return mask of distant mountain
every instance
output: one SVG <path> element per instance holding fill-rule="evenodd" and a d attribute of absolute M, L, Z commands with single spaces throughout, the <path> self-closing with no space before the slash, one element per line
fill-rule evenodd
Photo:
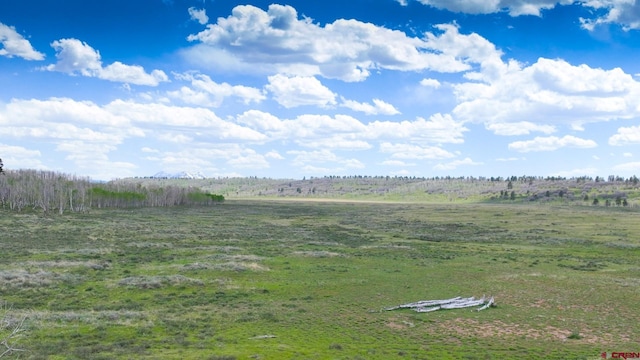
<path fill-rule="evenodd" d="M 175 173 L 169 173 L 162 171 L 161 171 L 150 177 L 153 178 L 157 178 L 180 179 L 206 179 L 206 176 L 205 176 L 199 172 L 192 173 L 190 172 L 183 171 Z"/>

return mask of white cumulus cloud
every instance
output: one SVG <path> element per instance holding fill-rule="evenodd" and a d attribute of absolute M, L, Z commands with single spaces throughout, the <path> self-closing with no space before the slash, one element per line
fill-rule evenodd
<path fill-rule="evenodd" d="M 42 60 L 46 57 L 44 54 L 35 50 L 32 46 L 30 42 L 17 32 L 15 28 L 4 24 L 0 22 L 0 43 L 3 47 L 0 47 L 0 56 L 10 57 L 19 57 L 28 60 Z"/>
<path fill-rule="evenodd" d="M 206 14 L 206 10 L 205 9 L 201 9 L 199 10 L 194 7 L 190 7 L 189 9 L 188 7 L 188 12 L 191 18 L 191 20 L 197 21 L 202 25 L 206 24 L 209 20 L 209 18 Z"/>
<path fill-rule="evenodd" d="M 555 136 L 545 137 L 537 137 L 532 140 L 514 142 L 508 145 L 508 149 L 520 152 L 529 152 L 552 151 L 565 147 L 576 148 L 593 148 L 597 146 L 596 142 L 592 140 L 584 139 L 569 135 L 567 135 L 561 138 Z"/>
<path fill-rule="evenodd" d="M 109 155 L 119 150 L 127 141 L 142 138 L 154 147 L 144 146 L 140 152 L 140 158 L 166 159 L 166 153 L 155 149 L 186 142 L 191 149 L 203 145 L 238 145 L 242 149 L 231 152 L 219 151 L 220 158 L 231 161 L 228 166 L 242 168 L 250 165 L 264 168 L 266 161 L 263 156 L 249 150 L 245 144 L 265 142 L 266 136 L 257 131 L 220 118 L 210 110 L 205 108 L 184 107 L 155 103 L 139 103 L 131 101 L 115 100 L 103 106 L 89 101 L 80 101 L 64 98 L 51 98 L 46 100 L 23 100 L 15 99 L 6 104 L 0 104 L 0 137 L 3 141 L 36 142 L 53 145 L 56 151 L 64 154 L 66 160 L 72 162 L 86 174 L 99 179 L 109 179 L 113 176 L 130 176 L 135 168 L 131 163 L 111 160 Z M 120 166 L 116 175 L 107 171 L 115 166 Z M 198 158 L 205 161 L 210 152 Z"/>
<path fill-rule="evenodd" d="M 420 117 L 413 121 L 402 121 L 398 122 L 386 121 L 375 121 L 368 124 L 367 123 L 365 137 L 371 139 L 405 139 L 419 144 L 432 143 L 464 143 L 463 135 L 468 129 L 464 127 L 463 123 L 455 120 L 449 115 L 437 114 L 432 115 L 428 120 Z"/>
<path fill-rule="evenodd" d="M 517 135 L 526 135 L 532 132 L 541 132 L 545 134 L 550 134 L 555 132 L 556 128 L 551 125 L 546 125 L 536 124 L 531 122 L 521 121 L 523 122 L 503 123 L 492 123 L 486 124 L 486 128 L 494 132 L 495 134 L 500 135 L 512 136 Z"/>
<path fill-rule="evenodd" d="M 573 65 L 564 60 L 540 58 L 535 63 L 528 66 L 512 61 L 505 63 L 497 63 L 487 76 L 483 68 L 477 77 L 471 76 L 470 81 L 452 85 L 458 102 L 452 112 L 453 117 L 461 121 L 485 123 L 486 127 L 498 134 L 509 135 L 520 135 L 531 132 L 551 133 L 558 124 L 568 125 L 577 130 L 584 129 L 583 124 L 622 119 L 628 119 L 640 116 L 640 82 L 619 68 L 607 69 L 595 68 L 585 65 Z"/>
<path fill-rule="evenodd" d="M 636 144 L 640 144 L 640 126 L 632 126 L 630 127 L 623 127 L 619 128 L 616 134 L 610 137 L 608 142 L 610 145 L 617 146 Z"/>
<path fill-rule="evenodd" d="M 268 77 L 269 84 L 264 87 L 273 94 L 275 100 L 281 105 L 287 108 L 291 108 L 306 105 L 313 105 L 323 107 L 336 104 L 336 94 L 322 84 L 319 80 L 314 77 L 289 76 L 278 74 Z"/>
<path fill-rule="evenodd" d="M 214 82 L 208 75 L 200 74 L 187 73 L 185 74 L 175 74 L 176 78 L 179 80 L 189 81 L 193 87 L 182 87 L 178 90 L 167 92 L 170 97 L 176 98 L 187 104 L 210 107 L 219 107 L 226 98 L 231 97 L 239 98 L 244 104 L 258 103 L 267 98 L 260 89 L 241 85 L 231 85 L 225 82 L 221 83 Z"/>
<path fill-rule="evenodd" d="M 199 43 L 184 53 L 186 59 L 201 65 L 219 69 L 236 70 L 240 69 L 261 68 L 264 72 L 308 76 L 318 75 L 348 81 L 361 81 L 369 77 L 371 69 L 382 69 L 402 71 L 417 71 L 428 70 L 442 72 L 457 72 L 469 70 L 471 65 L 492 56 L 496 51 L 489 42 L 477 34 L 461 35 L 454 25 L 436 27 L 438 34 L 428 33 L 425 38 L 409 37 L 406 33 L 354 20 L 339 19 L 323 26 L 314 23 L 308 18 L 299 19 L 297 11 L 293 7 L 273 4 L 266 11 L 251 5 L 236 6 L 228 18 L 219 18 L 215 24 L 210 24 L 200 33 L 189 36 L 188 40 Z"/>
<path fill-rule="evenodd" d="M 582 27 L 588 30 L 594 30 L 596 26 L 613 23 L 621 25 L 625 31 L 636 30 L 640 29 L 640 2 L 633 0 L 588 0 L 581 2 L 583 6 L 591 8 L 597 11 L 605 11 L 604 15 L 593 18 L 580 18 Z"/>
<path fill-rule="evenodd" d="M 454 157 L 455 155 L 437 146 L 424 146 L 402 143 L 393 143 L 385 142 L 380 145 L 380 152 L 389 154 L 394 159 L 401 159 L 405 160 L 410 159 L 445 159 Z"/>
<path fill-rule="evenodd" d="M 161 82 L 165 82 L 169 81 L 168 77 L 162 70 L 154 70 L 150 73 L 146 72 L 143 67 L 136 65 L 127 65 L 117 61 L 103 68 L 100 53 L 86 43 L 79 40 L 71 38 L 72 39 L 62 39 L 54 41 L 51 45 L 56 51 L 57 62 L 44 67 L 45 70 L 62 72 L 74 75 L 79 75 L 99 78 L 105 80 L 116 82 L 139 85 L 156 86 Z"/>
<path fill-rule="evenodd" d="M 401 113 L 393 105 L 379 99 L 373 99 L 373 105 L 368 103 L 362 103 L 352 100 L 342 98 L 342 102 L 340 106 L 348 108 L 355 111 L 362 112 L 368 115 L 396 115 Z"/>
<path fill-rule="evenodd" d="M 293 119 L 281 119 L 269 113 L 256 110 L 250 110 L 236 117 L 237 122 L 266 135 L 272 141 L 276 140 L 293 141 L 303 146 L 323 148 L 337 148 L 347 150 L 360 150 L 372 148 L 371 142 L 381 142 L 390 141 L 409 142 L 419 145 L 453 143 L 463 143 L 463 134 L 468 130 L 460 122 L 456 122 L 448 115 L 436 114 L 428 119 L 421 118 L 411 121 L 375 121 L 366 124 L 355 118 L 347 115 L 337 115 L 333 116 L 308 114 L 300 115 Z"/>
<path fill-rule="evenodd" d="M 552 9 L 558 6 L 573 5 L 580 5 L 598 15 L 590 18 L 579 18 L 582 27 L 588 30 L 592 30 L 597 26 L 605 24 L 618 24 L 626 31 L 640 29 L 640 3 L 635 0 L 586 0 L 582 1 L 566 0 L 416 0 L 423 4 L 440 9 L 444 9 L 453 12 L 473 14 L 486 14 L 502 12 L 506 12 L 511 16 L 521 16 L 525 15 L 542 16 L 542 11 Z M 401 5 L 406 6 L 408 0 L 397 0 Z"/>
<path fill-rule="evenodd" d="M 41 153 L 39 150 L 33 150 L 20 146 L 9 145 L 0 143 L 0 154 L 2 154 L 2 158 L 4 169 L 5 171 L 14 168 L 23 168 L 46 169 L 46 166 L 40 161 Z"/>
<path fill-rule="evenodd" d="M 420 81 L 420 85 L 426 87 L 430 87 L 436 89 L 440 88 L 441 84 L 437 79 L 427 78 L 425 78 Z"/>
<path fill-rule="evenodd" d="M 459 167 L 464 166 L 477 166 L 485 164 L 481 162 L 476 162 L 471 159 L 472 158 L 467 157 L 467 158 L 460 160 L 455 160 L 451 162 L 447 163 L 441 163 L 434 166 L 434 169 L 439 170 L 453 170 Z"/>
<path fill-rule="evenodd" d="M 445 9 L 453 12 L 457 12 L 473 14 L 486 14 L 500 12 L 505 10 L 512 16 L 530 15 L 541 16 L 541 10 L 554 8 L 557 5 L 568 5 L 573 3 L 573 0 L 418 0 L 420 3 L 441 9 Z"/>

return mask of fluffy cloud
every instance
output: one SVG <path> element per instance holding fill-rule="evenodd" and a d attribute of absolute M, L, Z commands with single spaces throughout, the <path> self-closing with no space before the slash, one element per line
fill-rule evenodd
<path fill-rule="evenodd" d="M 550 134 L 556 131 L 556 127 L 549 125 L 542 125 L 524 121 L 523 122 L 503 123 L 492 123 L 486 124 L 486 128 L 492 131 L 498 135 L 512 136 L 517 135 L 527 135 L 533 132 L 541 132 L 546 134 Z"/>
<path fill-rule="evenodd" d="M 355 101 L 342 98 L 342 102 L 340 106 L 348 108 L 355 111 L 362 112 L 368 115 L 396 115 L 400 113 L 394 106 L 379 99 L 373 99 L 373 105 L 366 103 L 362 103 Z"/>
<path fill-rule="evenodd" d="M 500 12 L 506 10 L 512 16 L 530 15 L 541 16 L 541 10 L 554 8 L 557 5 L 568 5 L 573 3 L 573 0 L 489 0 L 418 0 L 420 3 L 441 9 L 445 9 L 453 12 L 457 12 L 475 14 L 486 14 Z"/>
<path fill-rule="evenodd" d="M 297 143 L 306 146 L 322 146 L 350 150 L 367 149 L 371 147 L 369 141 L 382 141 L 389 140 L 409 142 L 419 144 L 463 143 L 463 133 L 468 130 L 460 123 L 455 121 L 448 115 L 435 114 L 430 119 L 418 118 L 413 121 L 376 121 L 365 124 L 353 117 L 345 115 L 337 115 L 333 117 L 326 115 L 302 115 L 290 120 L 282 120 L 271 114 L 255 110 L 250 110 L 237 117 L 237 122 L 264 134 L 272 141 L 277 140 L 293 140 Z"/>
<path fill-rule="evenodd" d="M 116 82 L 121 82 L 129 84 L 153 86 L 157 86 L 161 82 L 165 82 L 169 81 L 168 77 L 163 71 L 156 69 L 147 74 L 142 66 L 134 65 L 126 65 L 117 61 L 101 69 L 97 73 L 97 77 L 101 79 Z"/>
<path fill-rule="evenodd" d="M 576 129 L 581 129 L 583 124 L 588 123 L 633 118 L 640 115 L 640 83 L 619 68 L 608 70 L 590 67 L 586 65 L 575 66 L 563 60 L 554 60 L 541 58 L 535 63 L 526 67 L 514 61 L 497 66 L 486 76 L 483 68 L 477 76 L 470 76 L 472 81 L 452 85 L 458 104 L 451 113 L 459 121 L 484 122 L 489 129 L 503 135 L 519 135 L 534 131 L 550 134 L 557 124 L 566 124 Z M 524 125 L 520 130 L 516 129 L 516 125 Z"/>
<path fill-rule="evenodd" d="M 433 146 L 421 146 L 409 144 L 396 144 L 385 142 L 380 145 L 380 152 L 391 154 L 392 159 L 445 159 L 454 157 L 455 155 L 439 147 Z"/>
<path fill-rule="evenodd" d="M 635 0 L 586 0 L 582 1 L 566 0 L 418 0 L 421 4 L 454 12 L 473 14 L 487 14 L 507 11 L 511 17 L 526 15 L 541 16 L 542 10 L 552 9 L 558 6 L 578 4 L 597 14 L 603 14 L 592 18 L 579 18 L 582 27 L 588 30 L 593 30 L 596 26 L 606 24 L 620 24 L 624 30 L 640 29 L 640 3 Z M 403 7 L 408 4 L 408 0 L 397 0 Z"/>
<path fill-rule="evenodd" d="M 153 161 L 158 161 L 164 169 L 172 171 L 180 171 L 186 169 L 190 169 L 213 174 L 216 176 L 240 176 L 237 172 L 222 172 L 221 168 L 229 167 L 235 169 L 264 169 L 270 166 L 266 155 L 261 155 L 254 150 L 241 144 L 231 143 L 225 144 L 203 143 L 198 143 L 188 147 L 183 147 L 176 151 L 164 151 L 159 156 L 154 157 Z"/>
<path fill-rule="evenodd" d="M 537 137 L 532 140 L 524 141 L 519 141 L 509 144 L 509 149 L 520 152 L 529 152 L 552 151 L 565 147 L 578 148 L 592 148 L 597 146 L 596 141 L 584 139 L 569 135 L 565 136 L 560 138 L 554 136 L 546 137 Z"/>
<path fill-rule="evenodd" d="M 269 84 L 264 87 L 273 94 L 274 98 L 278 103 L 286 108 L 291 108 L 299 106 L 310 105 L 325 107 L 332 105 L 336 105 L 336 99 L 337 95 L 324 85 L 315 77 L 291 76 L 280 74 L 268 77 Z M 358 112 L 362 112 L 368 115 L 395 115 L 400 113 L 394 106 L 380 99 L 373 99 L 373 105 L 368 103 L 362 103 L 342 97 L 340 106 L 345 107 Z"/>
<path fill-rule="evenodd" d="M 420 81 L 420 85 L 426 87 L 430 87 L 436 89 L 440 88 L 441 84 L 437 79 L 425 78 Z"/>
<path fill-rule="evenodd" d="M 457 72 L 470 70 L 470 64 L 488 56 L 487 52 L 495 51 L 491 44 L 476 34 L 460 35 L 455 26 L 441 26 L 437 28 L 441 35 L 426 34 L 426 39 L 409 37 L 403 32 L 353 20 L 340 19 L 324 26 L 316 25 L 308 18 L 299 19 L 296 10 L 290 6 L 272 4 L 266 11 L 250 5 L 236 6 L 228 18 L 219 18 L 215 24 L 209 24 L 206 30 L 188 37 L 190 41 L 201 43 L 185 53 L 185 57 L 202 65 L 214 66 L 219 69 L 246 69 L 251 66 L 262 68 L 264 72 L 293 74 L 303 76 L 317 75 L 349 81 L 361 81 L 368 77 L 371 69 L 385 69 L 403 71 L 417 71 L 428 70 L 442 72 Z M 457 40 L 453 45 L 450 40 Z"/>
<path fill-rule="evenodd" d="M 48 65 L 44 69 L 51 71 L 58 71 L 74 75 L 78 74 L 89 77 L 94 77 L 110 81 L 139 85 L 156 86 L 161 82 L 169 81 L 167 76 L 162 70 L 154 70 L 150 73 L 146 73 L 143 67 L 135 65 L 126 65 L 117 61 L 105 67 L 102 65 L 100 53 L 87 44 L 76 39 L 61 39 L 53 42 L 51 45 L 56 51 L 57 63 Z"/>
<path fill-rule="evenodd" d="M 41 152 L 37 150 L 31 150 L 21 146 L 13 146 L 0 143 L 0 154 L 2 154 L 2 158 L 5 170 L 15 168 L 47 169 L 46 168 L 39 158 L 41 157 Z"/>
<path fill-rule="evenodd" d="M 198 136 L 205 139 L 220 139 L 254 141 L 260 142 L 266 139 L 264 135 L 251 129 L 220 119 L 213 111 L 203 108 L 172 106 L 156 103 L 146 104 L 129 101 L 116 100 L 104 106 L 105 110 L 111 114 L 129 119 L 133 123 L 139 126 L 145 126 L 151 130 L 159 127 L 180 129 L 185 128 L 190 128 L 189 134 Z"/>
<path fill-rule="evenodd" d="M 269 83 L 265 88 L 273 94 L 275 100 L 284 107 L 289 108 L 306 105 L 314 105 L 323 107 L 335 104 L 336 94 L 322 84 L 319 80 L 314 77 L 307 77 L 295 76 L 291 77 L 280 74 L 268 77 Z"/>
<path fill-rule="evenodd" d="M 365 137 L 371 139 L 405 139 L 419 144 L 434 143 L 463 143 L 463 135 L 468 129 L 464 127 L 462 123 L 454 120 L 450 115 L 443 115 L 439 113 L 431 116 L 428 120 L 420 117 L 413 121 L 403 121 L 399 122 L 383 121 L 376 121 L 368 124 L 366 130 Z"/>
<path fill-rule="evenodd" d="M 194 7 L 189 7 L 188 12 L 191 18 L 191 20 L 197 21 L 202 25 L 206 24 L 209 20 L 209 18 L 206 14 L 206 10 L 204 9 L 199 10 Z"/>
<path fill-rule="evenodd" d="M 103 108 L 91 102 L 81 102 L 68 99 L 53 98 L 48 100 L 13 100 L 9 103 L 0 107 L 0 138 L 7 139 L 15 139 L 21 142 L 36 141 L 40 143 L 49 143 L 55 146 L 55 150 L 66 154 L 65 160 L 74 163 L 76 167 L 84 173 L 99 179 L 111 179 L 115 174 L 108 169 L 117 169 L 118 176 L 128 176 L 133 175 L 134 164 L 126 162 L 114 162 L 109 160 L 108 155 L 128 138 L 145 136 L 144 131 L 134 125 L 126 118 L 110 113 Z M 21 167 L 28 167 L 25 162 Z"/>
<path fill-rule="evenodd" d="M 333 117 L 326 115 L 315 115 L 309 114 L 301 115 L 292 120 L 282 120 L 268 113 L 255 110 L 250 110 L 236 117 L 238 122 L 265 134 L 272 140 L 295 140 L 297 141 L 319 139 L 331 137 L 339 135 L 354 135 L 361 134 L 366 130 L 366 126 L 358 120 L 352 117 L 345 115 L 337 115 Z"/>
<path fill-rule="evenodd" d="M 117 176 L 132 176 L 134 171 L 137 167 L 135 164 L 124 161 L 113 161 L 109 159 L 108 154 L 118 148 L 111 144 L 90 142 L 71 140 L 65 140 L 57 142 L 56 151 L 67 153 L 65 160 L 74 162 L 76 166 L 84 171 L 89 171 L 93 173 L 92 175 L 100 179 L 112 179 L 117 171 Z M 115 173 L 113 169 L 118 169 Z"/>
<path fill-rule="evenodd" d="M 582 27 L 588 30 L 592 30 L 598 25 L 614 23 L 616 24 L 620 24 L 625 31 L 640 29 L 640 2 L 633 0 L 589 0 L 582 2 L 583 6 L 589 7 L 598 11 L 605 11 L 605 15 L 591 19 L 581 18 Z"/>
<path fill-rule="evenodd" d="M 107 169 L 118 169 L 117 176 L 131 176 L 135 167 L 131 163 L 110 160 L 109 155 L 119 149 L 129 138 L 145 138 L 147 142 L 169 144 L 187 140 L 190 148 L 214 142 L 220 147 L 226 144 L 237 146 L 236 142 L 262 142 L 266 140 L 266 136 L 252 129 L 221 119 L 208 109 L 203 108 L 181 107 L 155 103 L 147 104 L 120 100 L 116 100 L 104 105 L 99 105 L 92 102 L 60 98 L 52 98 L 47 100 L 13 100 L 9 103 L 0 105 L 0 137 L 6 141 L 16 140 L 22 142 L 34 141 L 53 144 L 56 150 L 66 154 L 66 160 L 74 163 L 87 174 L 100 179 L 111 179 L 115 173 L 107 173 Z M 231 152 L 218 151 L 220 158 L 229 159 L 229 166 L 240 168 L 247 166 L 265 167 L 266 160 L 254 152 L 248 150 L 243 146 Z M 164 159 L 167 155 L 148 147 L 142 153 L 153 153 L 153 158 Z"/>
<path fill-rule="evenodd" d="M 238 156 L 231 158 L 227 160 L 227 164 L 237 169 L 262 169 L 270 167 L 269 163 L 264 155 L 259 154 L 252 149 L 245 148 Z"/>
<path fill-rule="evenodd" d="M 272 150 L 265 154 L 266 159 L 267 158 L 270 158 L 278 160 L 284 160 L 284 158 L 278 151 L 274 150 Z"/>
<path fill-rule="evenodd" d="M 439 170 L 454 170 L 459 167 L 462 166 L 476 166 L 483 165 L 483 163 L 481 162 L 476 162 L 471 159 L 472 158 L 467 157 L 467 158 L 460 160 L 455 160 L 451 162 L 442 164 L 437 164 L 434 168 L 434 169 Z"/>
<path fill-rule="evenodd" d="M 610 137 L 608 142 L 610 145 L 617 146 L 627 145 L 634 144 L 640 144 L 640 126 L 633 126 L 629 127 L 625 127 L 619 128 L 616 134 Z"/>
<path fill-rule="evenodd" d="M 179 80 L 189 81 L 193 88 L 183 87 L 178 90 L 168 92 L 169 97 L 178 99 L 187 104 L 209 107 L 219 107 L 226 97 L 236 97 L 242 100 L 245 104 L 249 104 L 253 102 L 258 103 L 267 98 L 260 89 L 239 85 L 231 85 L 227 83 L 218 83 L 214 81 L 207 75 L 186 73 L 188 74 L 177 74 L 176 77 Z"/>
<path fill-rule="evenodd" d="M 22 35 L 18 34 L 14 27 L 11 27 L 0 23 L 0 44 L 3 46 L 0 49 L 0 56 L 5 56 L 10 58 L 16 56 L 28 60 L 43 60 L 45 56 L 44 54 L 35 50 L 29 41 L 25 39 Z"/>

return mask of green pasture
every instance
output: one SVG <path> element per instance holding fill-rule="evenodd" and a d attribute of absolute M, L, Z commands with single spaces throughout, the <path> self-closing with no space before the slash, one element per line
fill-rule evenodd
<path fill-rule="evenodd" d="M 237 200 L 209 207 L 188 207 L 94 210 L 88 213 L 46 217 L 38 213 L 0 212 L 0 318 L 3 322 L 0 338 L 17 350 L 4 356 L 25 359 L 599 359 L 602 352 L 640 352 L 640 214 L 637 209 L 525 204 L 413 204 Z M 407 310 L 382 311 L 387 307 L 415 301 L 481 295 L 494 296 L 498 306 L 481 312 L 465 309 L 418 313 Z M 7 334 L 23 321 L 15 337 Z"/>

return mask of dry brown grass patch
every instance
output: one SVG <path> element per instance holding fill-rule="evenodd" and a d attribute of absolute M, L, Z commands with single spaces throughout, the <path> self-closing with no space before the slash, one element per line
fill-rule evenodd
<path fill-rule="evenodd" d="M 436 326 L 434 329 L 437 333 L 470 338 L 492 338 L 507 339 L 522 338 L 540 341 L 567 341 L 574 330 L 555 327 L 550 325 L 538 328 L 535 328 L 527 324 L 520 324 L 508 323 L 498 320 L 483 322 L 473 319 L 456 318 L 451 320 L 444 321 Z M 579 333 L 581 338 L 570 340 L 578 343 L 599 344 L 607 345 L 615 343 L 628 337 L 628 335 L 601 334 L 597 335 L 590 329 L 580 329 Z"/>

